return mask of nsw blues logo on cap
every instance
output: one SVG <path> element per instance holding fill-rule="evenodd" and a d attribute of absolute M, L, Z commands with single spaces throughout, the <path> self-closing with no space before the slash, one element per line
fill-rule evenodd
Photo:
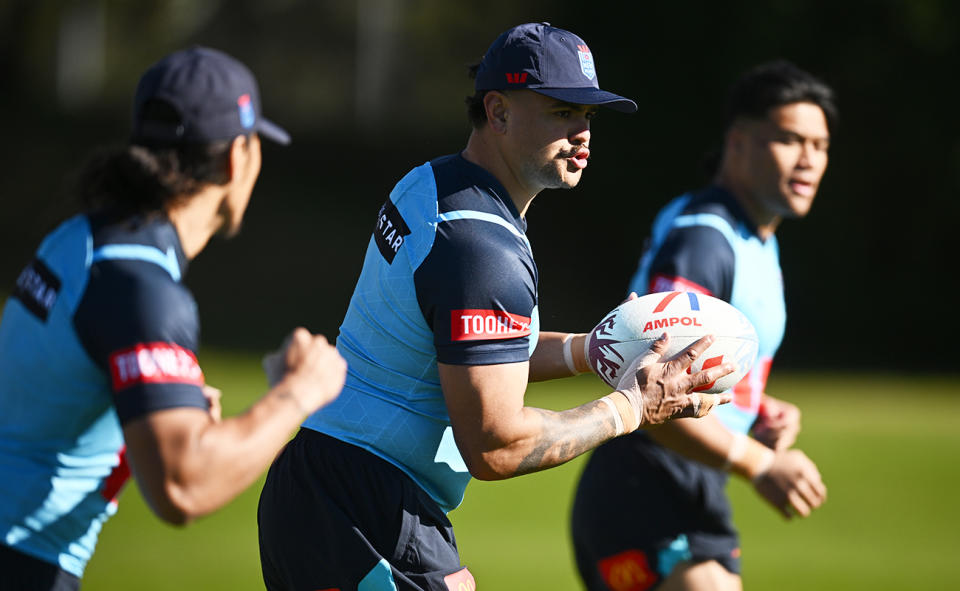
<path fill-rule="evenodd" d="M 237 99 L 237 103 L 241 124 L 244 128 L 249 129 L 253 128 L 256 118 L 251 98 L 249 94 L 243 94 Z"/>
<path fill-rule="evenodd" d="M 587 45 L 583 44 L 578 44 L 577 47 L 581 71 L 589 80 L 593 80 L 595 78 L 596 74 L 594 62 L 592 55 Z"/>
<path fill-rule="evenodd" d="M 505 31 L 491 44 L 476 70 L 475 87 L 476 91 L 524 88 L 549 97 L 574 104 L 604 105 L 623 112 L 635 112 L 638 108 L 633 101 L 619 95 L 599 89 L 598 77 L 593 54 L 584 40 L 571 32 L 551 26 L 547 23 L 526 23 Z"/>

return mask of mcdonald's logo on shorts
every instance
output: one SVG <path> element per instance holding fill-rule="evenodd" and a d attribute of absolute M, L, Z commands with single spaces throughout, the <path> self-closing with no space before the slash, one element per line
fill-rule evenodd
<path fill-rule="evenodd" d="M 476 584 L 474 578 L 466 567 L 461 570 L 443 577 L 449 591 L 476 591 Z"/>
<path fill-rule="evenodd" d="M 650 588 L 658 579 L 657 575 L 651 570 L 645 552 L 633 549 L 599 560 L 597 566 L 608 587 L 614 591 L 644 591 Z"/>

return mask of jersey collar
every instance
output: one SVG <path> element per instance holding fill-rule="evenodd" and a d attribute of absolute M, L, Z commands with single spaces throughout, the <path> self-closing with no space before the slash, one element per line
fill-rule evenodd
<path fill-rule="evenodd" d="M 527 222 L 520 214 L 507 191 L 494 175 L 482 167 L 463 158 L 462 153 L 457 153 L 456 157 L 467 172 L 476 179 L 478 185 L 485 189 L 506 208 L 510 215 L 513 223 L 521 232 L 526 233 L 527 227 Z"/>
<path fill-rule="evenodd" d="M 709 200 L 718 202 L 724 205 L 735 219 L 745 225 L 753 235 L 759 236 L 757 227 L 750 217 L 735 195 L 725 188 L 719 185 L 710 185 L 705 189 L 704 194 Z"/>

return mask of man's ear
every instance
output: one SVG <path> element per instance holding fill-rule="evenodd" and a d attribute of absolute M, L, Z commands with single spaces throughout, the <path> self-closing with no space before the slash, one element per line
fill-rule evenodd
<path fill-rule="evenodd" d="M 503 93 L 496 91 L 490 91 L 485 94 L 483 101 L 488 123 L 495 133 L 502 134 L 506 133 L 507 125 L 507 117 L 509 109 L 509 105 L 508 98 Z"/>
<path fill-rule="evenodd" d="M 226 176 L 228 182 L 233 180 L 235 176 L 241 172 L 249 156 L 249 139 L 243 135 L 238 135 L 232 140 L 228 158 L 226 164 Z"/>
<path fill-rule="evenodd" d="M 745 143 L 748 139 L 746 132 L 741 125 L 735 123 L 728 128 L 724 138 L 724 153 L 733 154 L 740 154 L 743 152 Z"/>

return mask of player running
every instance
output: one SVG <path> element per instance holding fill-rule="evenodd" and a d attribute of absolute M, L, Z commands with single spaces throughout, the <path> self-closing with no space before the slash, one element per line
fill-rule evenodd
<path fill-rule="evenodd" d="M 685 290 L 719 297 L 741 310 L 758 329 L 760 357 L 752 370 L 734 389 L 734 404 L 726 405 L 700 421 L 676 420 L 657 430 L 634 434 L 603 445 L 594 452 L 581 477 L 573 509 L 572 527 L 577 563 L 589 590 L 642 591 L 649 589 L 731 590 L 741 588 L 739 542 L 724 489 L 730 471 L 752 482 L 758 494 L 785 516 L 806 515 L 824 502 L 827 493 L 815 464 L 793 446 L 801 426 L 798 407 L 764 393 L 768 371 L 784 334 L 786 314 L 775 230 L 783 218 L 801 218 L 808 213 L 827 165 L 830 130 L 837 117 L 833 91 L 809 74 L 783 61 L 760 65 L 742 76 L 731 88 L 727 106 L 723 149 L 713 185 L 675 198 L 659 212 L 630 290 L 640 293 Z M 660 507 L 658 511 L 632 510 L 628 508 Z"/>
<path fill-rule="evenodd" d="M 467 101 L 473 131 L 464 150 L 416 167 L 398 183 L 378 213 L 361 274 L 336 343 L 349 365 L 347 384 L 336 402 L 305 420 L 303 428 L 272 466 L 261 496 L 259 514 L 261 559 L 266 587 L 272 591 L 311 589 L 427 590 L 474 589 L 476 581 L 461 564 L 447 512 L 459 505 L 470 476 L 488 480 L 503 479 L 556 466 L 620 434 L 682 414 L 691 415 L 698 400 L 712 407 L 717 397 L 685 393 L 730 372 L 730 366 L 688 375 L 685 368 L 711 341 L 705 338 L 687 349 L 682 361 L 655 364 L 657 353 L 629 371 L 617 392 L 567 411 L 557 412 L 523 406 L 527 382 L 587 372 L 582 335 L 541 332 L 537 307 L 537 270 L 526 234 L 526 208 L 542 189 L 575 187 L 588 163 L 592 119 L 601 104 L 627 113 L 637 110 L 633 101 L 599 89 L 593 56 L 585 42 L 573 33 L 544 24 L 524 24 L 501 34 L 474 70 L 476 94 Z"/>
<path fill-rule="evenodd" d="M 199 326 L 194 298 L 181 282 L 189 261 L 199 254 L 214 233 L 236 234 L 261 168 L 260 135 L 286 145 L 288 133 L 262 117 L 257 81 L 244 65 L 216 49 L 194 48 L 169 55 L 151 67 L 140 80 L 134 103 L 133 136 L 128 146 L 92 161 L 80 188 L 87 212 L 69 219 L 48 235 L 20 276 L 4 309 L 0 328 L 0 588 L 17 591 L 76 590 L 103 523 L 117 511 L 116 496 L 132 471 L 148 504 L 162 520 L 179 525 L 224 506 L 261 474 L 304 417 L 339 394 L 345 375 L 345 362 L 325 339 L 297 328 L 274 370 L 275 385 L 243 415 L 221 420 L 218 390 L 208 387 L 196 358 Z"/>

